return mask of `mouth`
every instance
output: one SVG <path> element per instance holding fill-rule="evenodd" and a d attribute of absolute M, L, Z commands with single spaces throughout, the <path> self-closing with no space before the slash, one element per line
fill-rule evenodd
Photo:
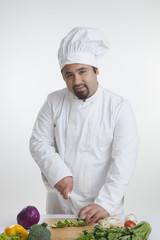
<path fill-rule="evenodd" d="M 81 92 L 85 90 L 86 89 L 85 85 L 76 85 L 78 86 L 74 86 L 73 88 L 75 92 Z"/>

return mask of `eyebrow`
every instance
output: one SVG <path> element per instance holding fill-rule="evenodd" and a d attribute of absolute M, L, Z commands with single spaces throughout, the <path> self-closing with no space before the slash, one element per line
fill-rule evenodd
<path fill-rule="evenodd" d="M 80 68 L 75 71 L 87 70 L 87 68 L 83 67 Z"/>
<path fill-rule="evenodd" d="M 83 70 L 87 70 L 87 68 L 83 67 L 76 69 L 76 72 Z M 73 72 L 68 71 L 64 74 L 66 75 L 71 73 Z"/>

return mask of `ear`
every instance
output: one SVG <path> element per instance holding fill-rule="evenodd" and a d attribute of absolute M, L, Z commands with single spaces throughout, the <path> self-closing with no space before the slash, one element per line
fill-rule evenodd
<path fill-rule="evenodd" d="M 100 74 L 99 73 L 99 69 L 98 68 L 94 68 L 96 69 L 96 75 Z"/>

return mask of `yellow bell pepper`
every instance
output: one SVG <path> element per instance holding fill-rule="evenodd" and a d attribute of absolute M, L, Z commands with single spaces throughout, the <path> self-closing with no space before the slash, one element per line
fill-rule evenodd
<path fill-rule="evenodd" d="M 19 224 L 15 224 L 15 225 L 8 226 L 5 230 L 5 234 L 9 237 L 11 237 L 12 234 L 20 233 L 22 236 L 21 235 L 21 240 L 25 240 L 26 239 L 28 235 L 28 231 L 20 225 Z"/>

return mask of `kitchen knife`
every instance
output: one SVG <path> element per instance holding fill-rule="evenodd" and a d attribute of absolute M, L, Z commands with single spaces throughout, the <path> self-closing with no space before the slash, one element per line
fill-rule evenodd
<path fill-rule="evenodd" d="M 68 196 L 68 201 L 71 208 L 74 213 L 74 214 L 77 218 L 78 212 L 77 214 L 76 209 L 71 196 L 71 194 L 69 191 L 67 198 Z"/>
<path fill-rule="evenodd" d="M 73 199 L 70 192 L 69 191 L 67 198 L 68 196 L 68 200 L 71 208 L 74 213 L 75 217 L 79 219 L 78 215 L 80 210 L 81 209 L 77 209 L 79 208 L 75 207 L 73 200 Z M 84 219 L 86 216 L 86 214 L 84 214 L 82 218 Z"/>

